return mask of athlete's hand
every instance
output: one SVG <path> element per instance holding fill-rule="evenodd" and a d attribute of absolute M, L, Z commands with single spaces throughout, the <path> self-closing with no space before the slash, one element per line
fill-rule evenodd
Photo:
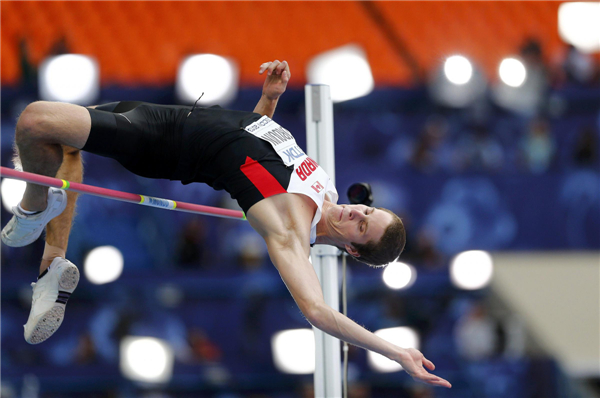
<path fill-rule="evenodd" d="M 397 358 L 393 359 L 400 364 L 403 368 L 415 381 L 436 386 L 440 386 L 450 388 L 452 387 L 450 383 L 444 379 L 431 374 L 426 369 L 433 370 L 436 368 L 432 362 L 425 358 L 421 352 L 413 348 L 409 348 L 402 351 Z"/>
<path fill-rule="evenodd" d="M 267 74 L 263 87 L 263 95 L 272 100 L 278 99 L 285 91 L 291 76 L 290 69 L 286 60 L 282 62 L 275 60 L 276 61 L 263 63 L 260 67 L 259 74 L 263 74 L 266 70 Z"/>

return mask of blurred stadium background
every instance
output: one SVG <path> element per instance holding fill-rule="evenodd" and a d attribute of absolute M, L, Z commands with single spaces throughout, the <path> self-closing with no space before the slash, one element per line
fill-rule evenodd
<path fill-rule="evenodd" d="M 338 187 L 342 200 L 352 182 L 372 183 L 376 206 L 388 207 L 404 217 L 409 239 L 400 264 L 377 270 L 349 262 L 349 316 L 370 330 L 392 329 L 391 338 L 406 336 L 437 365 L 436 373 L 453 383 L 451 391 L 415 385 L 406 374 L 382 365 L 361 349 L 350 349 L 350 397 L 471 398 L 579 398 L 600 396 L 600 162 L 600 3 L 546 2 L 71 2 L 1 1 L 1 165 L 11 167 L 15 120 L 28 103 L 39 99 L 66 100 L 86 105 L 121 100 L 190 104 L 204 90 L 212 102 L 235 109 L 252 110 L 261 93 L 260 63 L 276 59 L 289 61 L 293 77 L 274 118 L 293 133 L 302 148 L 305 142 L 304 84 L 325 82 L 333 87 Z M 21 336 L 31 303 L 31 290 L 44 244 L 42 239 L 25 249 L 2 246 L 1 313 L 2 398 L 311 397 L 312 393 L 310 335 L 281 335 L 284 331 L 309 328 L 268 258 L 264 244 L 246 223 L 163 211 L 83 195 L 66 256 L 81 268 L 83 278 L 69 305 L 62 329 L 46 343 L 30 347 Z M 112 160 L 85 154 L 87 184 L 207 205 L 236 207 L 228 195 L 203 186 L 137 178 Z M 8 208 L 23 187 L 6 179 L 2 181 L 2 225 L 9 220 Z M 275 335 L 285 342 L 297 351 L 281 353 Z"/>

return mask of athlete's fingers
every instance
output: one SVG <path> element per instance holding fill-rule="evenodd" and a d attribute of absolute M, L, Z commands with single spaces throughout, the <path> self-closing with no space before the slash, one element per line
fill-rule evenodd
<path fill-rule="evenodd" d="M 435 365 L 429 360 L 424 357 L 423 359 L 423 363 L 427 369 L 432 370 L 436 369 L 435 368 Z"/>
<path fill-rule="evenodd" d="M 268 75 L 272 75 L 273 71 L 280 63 L 280 61 L 276 60 L 272 62 L 271 62 L 267 69 L 267 73 Z"/>
<path fill-rule="evenodd" d="M 452 386 L 449 382 L 443 379 L 439 378 L 435 379 L 427 380 L 427 384 L 438 386 L 446 387 L 447 388 L 451 388 Z"/>
<path fill-rule="evenodd" d="M 446 380 L 437 376 L 424 372 L 421 374 L 413 376 L 415 380 L 418 381 L 428 384 L 450 388 L 452 387 L 450 383 Z"/>
<path fill-rule="evenodd" d="M 288 77 L 288 81 L 291 77 L 291 71 L 289 65 L 286 60 L 286 65 L 285 72 L 286 70 Z"/>
<path fill-rule="evenodd" d="M 277 74 L 281 74 L 285 69 L 286 71 L 287 66 L 287 62 L 285 61 L 283 61 L 276 67 L 275 72 Z"/>
<path fill-rule="evenodd" d="M 267 69 L 270 64 L 270 62 L 266 62 L 262 64 L 261 63 L 259 70 L 259 74 L 261 74 Z"/>

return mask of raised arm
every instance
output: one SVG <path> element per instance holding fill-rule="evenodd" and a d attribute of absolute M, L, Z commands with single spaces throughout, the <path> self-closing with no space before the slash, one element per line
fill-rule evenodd
<path fill-rule="evenodd" d="M 275 60 L 276 61 L 263 63 L 260 67 L 259 74 L 263 74 L 266 70 L 267 76 L 263 85 L 263 89 L 261 98 L 253 111 L 264 116 L 273 117 L 279 97 L 284 93 L 291 75 L 288 63 L 285 61 L 282 62 Z"/>
<path fill-rule="evenodd" d="M 405 349 L 394 345 L 368 331 L 337 311 L 326 305 L 324 301 L 320 284 L 312 266 L 308 259 L 304 250 L 292 240 L 283 238 L 266 239 L 270 256 L 289 290 L 300 309 L 310 323 L 321 330 L 339 339 L 382 355 L 399 363 L 415 381 L 438 386 L 451 387 L 449 382 L 428 372 L 424 367 L 430 370 L 436 369 L 433 363 L 425 358 L 422 353 L 415 349 Z"/>

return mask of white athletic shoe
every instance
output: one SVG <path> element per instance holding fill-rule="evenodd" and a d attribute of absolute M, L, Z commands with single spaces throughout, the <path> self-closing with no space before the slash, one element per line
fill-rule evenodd
<path fill-rule="evenodd" d="M 39 213 L 31 215 L 24 214 L 17 205 L 12 208 L 13 216 L 1 232 L 1 239 L 7 245 L 13 247 L 20 247 L 28 245 L 38 239 L 48 222 L 63 212 L 67 204 L 67 195 L 65 191 L 57 188 L 49 188 L 48 193 L 47 208 L 43 211 Z"/>
<path fill-rule="evenodd" d="M 24 326 L 24 336 L 26 341 L 30 344 L 37 344 L 44 341 L 57 331 L 63 321 L 66 304 L 71 294 L 77 286 L 79 279 L 79 272 L 76 266 L 69 261 L 60 257 L 56 257 L 52 262 L 47 271 L 36 283 L 32 283 L 33 291 L 33 297 L 31 311 L 27 322 Z"/>

